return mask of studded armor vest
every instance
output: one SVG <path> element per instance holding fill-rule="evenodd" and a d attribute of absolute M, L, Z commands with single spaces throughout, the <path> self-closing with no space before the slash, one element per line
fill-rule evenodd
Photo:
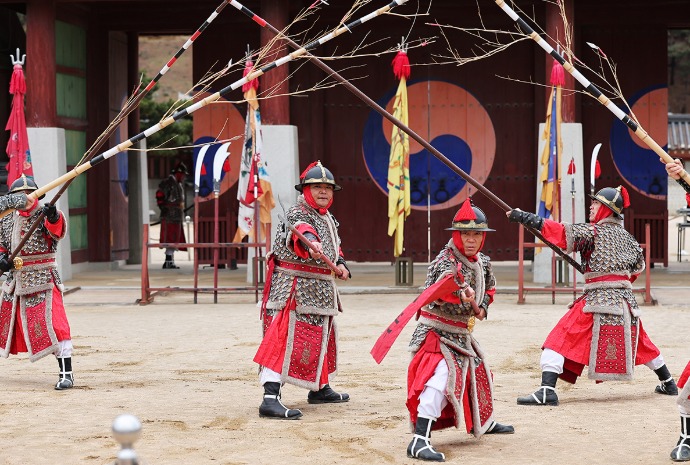
<path fill-rule="evenodd" d="M 451 239 L 429 267 L 425 284 L 426 289 L 447 274 L 457 275 L 459 266 L 465 283 L 475 290 L 475 299 L 480 308 L 487 310 L 490 298 L 486 291 L 495 288 L 496 282 L 492 271 L 489 257 L 479 252 L 475 262 L 468 260 L 455 246 Z M 423 310 L 434 316 L 441 317 L 438 320 L 421 316 L 410 343 L 410 350 L 416 351 L 425 338 L 428 331 L 433 330 L 443 337 L 452 340 L 462 340 L 459 335 L 468 333 L 468 329 L 452 324 L 457 322 L 466 326 L 474 314 L 471 303 L 453 302 L 439 300 L 426 306 Z M 454 293 L 459 297 L 459 291 Z"/>
<path fill-rule="evenodd" d="M 291 231 L 282 222 L 278 227 L 272 250 L 276 263 L 271 280 L 271 286 L 266 308 L 276 310 L 284 308 L 294 286 L 295 286 L 296 313 L 306 314 L 336 315 L 340 307 L 340 301 L 333 274 L 325 263 L 311 258 L 305 259 L 298 256 L 292 248 L 293 240 Z M 340 248 L 340 239 L 337 231 L 338 223 L 330 212 L 322 216 L 306 202 L 301 194 L 296 204 L 287 211 L 286 218 L 292 225 L 309 224 L 315 229 L 323 248 L 323 253 L 333 262 L 337 261 Z M 280 264 L 290 264 L 288 268 Z M 304 265 L 302 268 L 292 265 Z"/>
<path fill-rule="evenodd" d="M 53 284 L 61 286 L 61 280 L 57 270 L 55 255 L 59 238 L 55 237 L 41 225 L 31 236 L 17 256 L 23 260 L 23 266 L 19 269 L 13 269 L 9 271 L 3 290 L 11 292 L 4 292 L 3 300 L 12 300 L 14 293 L 19 296 L 32 294 L 42 291 L 52 289 Z M 16 214 L 4 216 L 0 221 L 0 245 L 10 251 L 14 250 L 41 212 L 41 208 L 36 208 L 28 217 Z M 42 298 L 42 293 L 35 298 Z"/>
<path fill-rule="evenodd" d="M 581 261 L 585 271 L 585 294 L 586 304 L 583 311 L 589 312 L 621 314 L 628 304 L 634 316 L 639 316 L 640 311 L 632 292 L 631 277 L 644 271 L 645 265 L 642 250 L 635 238 L 624 229 L 623 221 L 609 216 L 596 224 L 564 224 L 567 248 L 567 252 L 580 251 Z"/>

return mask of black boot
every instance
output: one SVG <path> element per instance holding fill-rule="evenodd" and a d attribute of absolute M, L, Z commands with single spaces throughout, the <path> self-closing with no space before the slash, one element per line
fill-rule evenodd
<path fill-rule="evenodd" d="M 298 419 L 302 416 L 302 412 L 300 410 L 287 408 L 280 400 L 281 396 L 281 385 L 277 382 L 266 382 L 264 385 L 264 396 L 263 401 L 259 408 L 259 416 L 265 418 L 292 420 Z"/>
<path fill-rule="evenodd" d="M 166 258 L 164 263 L 162 267 L 164 269 L 179 269 L 179 266 L 176 266 L 174 259 L 172 255 L 166 255 Z"/>
<path fill-rule="evenodd" d="M 310 391 L 308 395 L 308 403 L 312 404 L 335 403 L 348 402 L 350 398 L 349 394 L 345 393 L 338 393 L 333 390 L 327 383 L 326 385 L 318 391 Z"/>
<path fill-rule="evenodd" d="M 677 386 L 666 365 L 664 365 L 653 371 L 657 374 L 658 378 L 661 382 L 661 384 L 655 387 L 655 392 L 661 394 L 674 396 L 678 394 L 678 390 Z"/>
<path fill-rule="evenodd" d="M 74 385 L 74 381 L 71 361 L 71 357 L 57 357 L 60 369 L 59 375 L 60 377 L 58 381 L 55 386 L 55 390 L 63 390 L 72 388 Z"/>
<path fill-rule="evenodd" d="M 526 396 L 517 398 L 517 403 L 520 405 L 542 405 L 557 406 L 559 402 L 555 387 L 559 376 L 556 372 L 542 371 L 542 378 L 541 387 L 531 394 Z"/>
<path fill-rule="evenodd" d="M 511 425 L 504 425 L 494 421 L 490 427 L 486 430 L 485 434 L 514 434 L 514 427 Z"/>
<path fill-rule="evenodd" d="M 690 415 L 685 415 L 681 414 L 681 433 L 677 444 L 672 451 L 670 455 L 673 461 L 679 462 L 684 461 L 690 461 Z"/>
<path fill-rule="evenodd" d="M 429 461 L 444 462 L 445 460 L 445 454 L 438 452 L 436 452 L 430 442 L 431 429 L 435 421 L 429 418 L 418 416 L 415 426 L 414 436 L 410 444 L 408 445 L 407 452 L 408 457 Z"/>

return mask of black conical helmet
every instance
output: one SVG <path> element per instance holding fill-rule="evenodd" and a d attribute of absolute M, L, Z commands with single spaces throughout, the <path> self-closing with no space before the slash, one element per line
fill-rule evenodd
<path fill-rule="evenodd" d="M 340 186 L 336 183 L 333 175 L 330 170 L 329 170 L 322 165 L 319 160 L 308 167 L 301 175 L 299 184 L 295 185 L 295 189 L 302 192 L 304 186 L 312 184 L 328 184 L 333 186 L 334 191 L 342 190 Z"/>
<path fill-rule="evenodd" d="M 14 181 L 11 185 L 9 189 L 9 193 L 14 193 L 21 192 L 25 191 L 32 192 L 38 189 L 38 187 L 32 176 L 31 178 L 22 173 L 22 175 Z M 45 193 L 38 198 L 40 199 L 45 198 Z"/>

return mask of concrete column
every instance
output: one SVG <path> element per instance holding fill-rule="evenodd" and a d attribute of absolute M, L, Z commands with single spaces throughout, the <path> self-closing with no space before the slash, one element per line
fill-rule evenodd
<path fill-rule="evenodd" d="M 272 212 L 271 243 L 275 237 L 277 228 L 279 222 L 278 215 L 283 213 L 278 201 L 279 197 L 287 208 L 295 203 L 299 193 L 294 187 L 299 181 L 299 173 L 298 132 L 296 126 L 282 125 L 278 126 L 262 126 L 263 140 L 263 159 L 267 164 L 269 174 L 276 205 Z M 253 276 L 253 265 L 254 249 L 248 249 L 247 282 L 252 282 Z"/>
<path fill-rule="evenodd" d="M 573 223 L 581 223 L 586 221 L 585 214 L 585 201 L 588 190 L 585 186 L 584 179 L 582 125 L 578 123 L 565 123 L 561 124 L 563 147 L 559 168 L 561 180 L 560 199 L 561 222 Z M 535 257 L 533 263 L 533 278 L 535 283 L 551 283 L 551 264 L 552 250 L 544 246 L 538 254 L 535 249 Z M 567 174 L 568 167 L 572 157 L 577 168 L 574 176 L 575 198 L 574 204 L 575 210 L 573 217 L 573 204 L 571 192 L 573 176 Z M 548 141 L 544 140 L 540 137 L 538 148 L 536 179 L 540 176 L 542 167 L 539 162 L 543 148 Z M 538 209 L 542 188 L 541 182 L 537 182 L 537 189 L 535 213 Z M 545 124 L 541 123 L 539 127 L 539 135 L 543 133 Z M 569 280 L 572 284 L 573 270 L 569 269 Z M 528 235 L 526 241 L 531 241 L 533 236 Z M 579 276 L 577 280 L 581 281 L 583 277 Z"/>
<path fill-rule="evenodd" d="M 66 156 L 65 133 L 64 128 L 27 128 L 31 150 L 34 179 L 39 187 L 45 185 L 66 173 Z M 59 242 L 57 252 L 57 263 L 58 271 L 64 282 L 72 278 L 71 251 L 69 228 L 69 212 L 68 191 L 64 191 L 57 203 L 57 208 L 64 214 L 68 227 L 65 237 Z M 40 204 L 48 203 L 59 190 L 61 186 L 53 190 L 49 191 Z"/>

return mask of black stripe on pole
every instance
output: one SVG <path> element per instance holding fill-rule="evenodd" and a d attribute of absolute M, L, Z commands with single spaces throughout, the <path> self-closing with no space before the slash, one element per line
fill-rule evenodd
<path fill-rule="evenodd" d="M 275 61 L 266 66 L 261 68 L 260 71 L 263 73 L 265 73 L 272 69 L 277 67 L 277 65 Z"/>
<path fill-rule="evenodd" d="M 516 21 L 521 29 L 525 30 L 528 34 L 530 34 L 534 33 L 534 31 L 522 18 L 518 17 Z"/>
<path fill-rule="evenodd" d="M 172 115 L 173 120 L 177 121 L 178 120 L 184 117 L 189 115 L 188 109 L 185 108 L 185 109 L 180 110 Z"/>
<path fill-rule="evenodd" d="M 565 61 L 564 57 L 559 54 L 556 50 L 552 49 L 552 50 L 550 53 L 551 56 L 562 65 L 565 65 Z"/>
<path fill-rule="evenodd" d="M 241 7 L 241 11 L 245 14 L 249 16 L 251 18 L 255 16 L 257 16 L 252 11 L 243 5 Z"/>
<path fill-rule="evenodd" d="M 92 167 L 102 162 L 107 159 L 104 156 L 104 154 L 99 154 L 91 159 L 88 163 L 89 163 L 90 167 Z"/>
<path fill-rule="evenodd" d="M 132 143 L 133 144 L 134 144 L 141 140 L 145 138 L 145 133 L 143 132 L 140 133 L 134 136 L 130 139 Z"/>
<path fill-rule="evenodd" d="M 318 46 L 320 45 L 320 44 L 319 40 L 315 40 L 303 47 L 306 51 L 312 50 Z"/>
<path fill-rule="evenodd" d="M 638 129 L 638 126 L 629 116 L 625 115 L 622 121 L 634 132 L 635 131 Z"/>
<path fill-rule="evenodd" d="M 590 83 L 586 88 L 586 90 L 596 98 L 598 99 L 602 94 L 602 93 L 594 84 Z"/>
<path fill-rule="evenodd" d="M 351 28 L 352 29 L 362 24 L 361 18 L 356 20 L 344 26 L 351 32 Z"/>

